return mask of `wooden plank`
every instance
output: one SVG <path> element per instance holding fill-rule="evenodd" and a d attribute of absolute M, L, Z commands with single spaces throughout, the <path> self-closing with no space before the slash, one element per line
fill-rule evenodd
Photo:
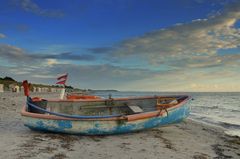
<path fill-rule="evenodd" d="M 136 105 L 128 105 L 129 108 L 135 113 L 140 113 L 144 111 L 138 106 Z"/>
<path fill-rule="evenodd" d="M 168 104 L 178 104 L 178 102 L 175 98 L 174 100 L 173 100 Z"/>

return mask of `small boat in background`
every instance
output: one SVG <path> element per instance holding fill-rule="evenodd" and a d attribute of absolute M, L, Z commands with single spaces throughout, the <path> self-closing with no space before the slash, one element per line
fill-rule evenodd
<path fill-rule="evenodd" d="M 26 81 L 24 81 L 25 95 L 27 96 L 27 100 L 26 104 L 23 108 L 21 114 L 23 119 L 24 125 L 33 130 L 47 131 L 50 132 L 74 134 L 89 135 L 103 135 L 127 133 L 143 130 L 179 122 L 188 116 L 190 111 L 188 104 L 190 97 L 186 95 L 174 96 L 159 96 L 137 97 L 125 98 L 93 99 L 56 100 L 36 99 L 30 97 L 27 86 Z"/>

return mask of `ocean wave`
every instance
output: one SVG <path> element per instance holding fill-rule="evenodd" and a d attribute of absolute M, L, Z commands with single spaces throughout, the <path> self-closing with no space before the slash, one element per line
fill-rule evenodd
<path fill-rule="evenodd" d="M 240 112 L 240 110 L 239 109 L 235 109 L 226 107 L 214 106 L 209 107 L 207 106 L 197 106 L 191 105 L 193 110 L 195 109 L 210 110 L 219 110 L 233 112 Z"/>
<path fill-rule="evenodd" d="M 199 108 L 212 109 L 219 109 L 219 106 L 214 106 L 210 107 L 206 106 L 192 106 L 195 108 Z"/>
<path fill-rule="evenodd" d="M 231 112 L 240 112 L 240 110 L 231 110 Z"/>
<path fill-rule="evenodd" d="M 219 122 L 219 124 L 225 128 L 236 128 L 240 130 L 240 123 L 236 123 L 224 122 Z"/>
<path fill-rule="evenodd" d="M 202 121 L 203 122 L 210 123 L 215 125 L 219 125 L 220 126 L 228 129 L 229 128 L 235 128 L 240 130 L 240 119 L 239 119 L 235 116 L 230 116 L 229 114 L 228 118 L 229 117 L 228 119 L 226 115 L 224 116 L 219 116 L 221 115 L 215 116 L 208 114 L 204 114 L 192 113 L 191 112 L 190 117 L 196 120 Z"/>
<path fill-rule="evenodd" d="M 231 136 L 235 136 L 240 137 L 240 130 L 232 129 L 234 130 L 228 130 L 224 131 L 224 133 Z"/>

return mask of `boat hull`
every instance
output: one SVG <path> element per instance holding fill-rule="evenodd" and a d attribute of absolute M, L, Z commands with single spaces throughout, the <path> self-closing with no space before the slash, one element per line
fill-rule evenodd
<path fill-rule="evenodd" d="M 156 127 L 164 126 L 170 124 L 179 122 L 185 118 L 189 115 L 190 109 L 187 103 L 179 107 L 169 110 L 159 116 L 130 121 L 126 120 L 73 120 L 65 120 L 40 118 L 28 116 L 23 116 L 24 125 L 33 130 L 52 132 L 72 134 L 89 135 L 104 135 L 117 134 L 134 132 L 149 129 Z"/>

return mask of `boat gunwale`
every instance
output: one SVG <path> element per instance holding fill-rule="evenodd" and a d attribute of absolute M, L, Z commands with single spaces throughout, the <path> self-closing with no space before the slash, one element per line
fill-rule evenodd
<path fill-rule="evenodd" d="M 147 96 L 135 97 L 131 97 L 115 98 L 109 98 L 93 99 L 49 99 L 46 101 L 51 102 L 103 102 L 111 100 L 117 101 L 128 100 L 144 99 L 151 99 L 163 97 L 173 97 L 184 96 L 191 97 L 188 95 L 167 95 L 165 96 Z"/>
<path fill-rule="evenodd" d="M 188 100 L 192 98 L 191 97 L 187 95 L 180 95 L 182 96 L 186 96 L 186 98 L 182 101 L 174 106 L 172 106 L 166 109 L 165 111 L 159 110 L 148 112 L 141 113 L 137 114 L 133 114 L 124 116 L 107 118 L 96 118 L 86 119 L 70 118 L 53 115 L 47 114 L 43 114 L 27 112 L 26 109 L 27 108 L 26 105 L 24 105 L 21 111 L 21 115 L 27 117 L 37 118 L 41 119 L 58 120 L 63 120 L 82 121 L 114 121 L 123 120 L 130 121 L 144 119 L 156 117 L 165 115 L 166 114 L 170 111 L 172 110 L 180 107 L 187 103 Z M 153 99 L 162 96 L 145 96 L 147 97 L 142 97 L 124 98 L 111 98 L 115 100 L 121 99 L 119 100 L 144 99 Z M 75 102 L 80 101 L 98 101 L 98 99 L 94 100 L 72 100 Z M 69 101 L 69 100 L 56 100 L 59 101 Z M 99 100 L 101 101 L 105 101 L 106 99 L 104 100 Z M 49 100 L 52 101 L 54 100 Z"/>

